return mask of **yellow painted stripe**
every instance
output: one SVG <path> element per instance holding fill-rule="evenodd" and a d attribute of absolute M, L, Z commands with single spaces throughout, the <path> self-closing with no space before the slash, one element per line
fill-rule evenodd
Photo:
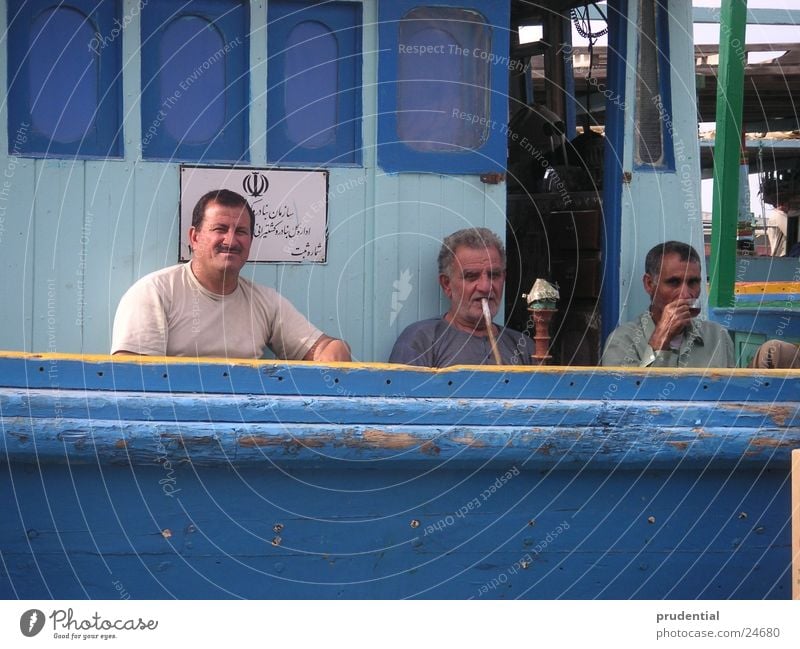
<path fill-rule="evenodd" d="M 800 293 L 800 282 L 780 281 L 772 282 L 737 282 L 735 285 L 735 293 L 740 294 L 789 294 Z"/>
<path fill-rule="evenodd" d="M 681 375 L 701 374 L 710 379 L 729 376 L 753 374 L 753 370 L 746 368 L 650 368 L 611 366 L 602 367 L 588 366 L 526 366 L 460 365 L 443 368 L 431 368 L 387 363 L 365 362 L 356 362 L 318 363 L 311 361 L 289 361 L 207 358 L 141 356 L 131 355 L 116 355 L 49 353 L 35 353 L 0 350 L 0 359 L 16 359 L 36 361 L 76 361 L 90 363 L 141 364 L 162 364 L 183 365 L 188 364 L 248 366 L 252 367 L 279 366 L 309 367 L 319 366 L 339 368 L 343 370 L 357 370 L 362 369 L 423 372 L 434 374 L 469 371 L 483 373 L 536 374 L 562 374 L 567 375 L 580 372 L 595 372 L 605 375 L 610 373 L 667 375 L 677 373 Z M 800 369 L 790 370 L 777 370 L 770 370 L 770 376 L 800 376 Z"/>

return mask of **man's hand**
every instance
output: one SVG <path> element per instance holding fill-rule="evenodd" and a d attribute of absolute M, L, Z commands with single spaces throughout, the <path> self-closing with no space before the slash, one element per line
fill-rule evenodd
<path fill-rule="evenodd" d="M 654 351 L 670 349 L 670 344 L 671 340 L 684 331 L 689 325 L 692 319 L 690 311 L 690 307 L 694 301 L 693 299 L 678 299 L 666 305 L 663 309 L 661 317 L 650 339 L 649 344 Z"/>
<path fill-rule="evenodd" d="M 351 352 L 348 344 L 342 340 L 333 338 L 323 334 L 306 354 L 302 360 L 320 361 L 323 362 L 329 361 L 336 362 L 347 362 L 351 361 Z"/>

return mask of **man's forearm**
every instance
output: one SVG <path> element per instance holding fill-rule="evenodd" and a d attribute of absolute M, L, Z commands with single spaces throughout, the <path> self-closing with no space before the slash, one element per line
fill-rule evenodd
<path fill-rule="evenodd" d="M 302 360 L 320 361 L 325 362 L 329 361 L 334 362 L 346 362 L 351 361 L 351 351 L 348 344 L 344 340 L 333 338 L 323 334 L 306 354 Z"/>

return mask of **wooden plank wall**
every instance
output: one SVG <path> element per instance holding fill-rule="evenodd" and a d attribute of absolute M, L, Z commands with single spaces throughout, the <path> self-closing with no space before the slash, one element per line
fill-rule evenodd
<path fill-rule="evenodd" d="M 0 350 L 102 353 L 109 351 L 112 319 L 120 296 L 136 278 L 178 261 L 179 164 L 143 161 L 138 150 L 141 130 L 139 102 L 140 72 L 138 13 L 127 11 L 132 19 L 123 36 L 124 160 L 96 161 L 38 160 L 9 156 L 9 132 L 0 132 L 0 172 L 10 185 L 0 201 L 0 268 L 3 274 Z M 377 63 L 365 54 L 363 101 L 364 167 L 330 169 L 329 258 L 327 265 L 258 264 L 245 268 L 245 276 L 278 289 L 323 330 L 349 341 L 358 360 L 385 360 L 401 328 L 419 319 L 436 316 L 444 310 L 436 275 L 436 256 L 442 236 L 467 225 L 485 225 L 505 236 L 505 185 L 486 186 L 475 176 L 447 176 L 414 174 L 384 175 L 376 163 Z M 253 20 L 250 142 L 253 165 L 264 165 L 266 128 L 263 69 L 264 19 Z M 376 0 L 364 1 L 364 53 L 377 52 Z M 6 2 L 0 0 L 0 29 L 6 30 Z M 0 64 L 0 87 L 7 87 L 6 63 Z M 264 2 L 252 2 L 252 16 L 260 16 Z M 0 123 L 7 124 L 6 102 L 0 104 Z M 406 270 L 408 282 L 402 290 L 394 287 Z M 125 11 L 134 6 L 126 0 Z"/>

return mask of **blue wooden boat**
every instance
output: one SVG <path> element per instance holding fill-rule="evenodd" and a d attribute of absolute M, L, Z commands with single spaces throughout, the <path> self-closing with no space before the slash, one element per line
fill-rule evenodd
<path fill-rule="evenodd" d="M 7 89 L 0 120 L 0 252 L 4 273 L 0 352 L 0 598 L 478 598 L 789 598 L 791 589 L 789 453 L 800 446 L 800 374 L 791 371 L 598 369 L 592 366 L 609 331 L 647 306 L 639 281 L 643 251 L 666 238 L 702 245 L 696 113 L 691 2 L 610 0 L 605 9 L 608 38 L 605 73 L 576 87 L 568 15 L 578 1 L 392 2 L 203 1 L 0 0 L 0 19 L 8 36 L 0 47 L 0 81 Z M 325 366 L 257 360 L 106 357 L 114 308 L 132 281 L 183 256 L 178 230 L 183 170 L 198 165 L 251 172 L 312 169 L 325 172 L 325 264 L 265 263 L 248 266 L 247 277 L 279 289 L 325 331 L 350 341 L 358 363 Z M 433 262 L 443 236 L 468 224 L 485 225 L 506 236 L 509 259 L 505 320 L 521 328 L 518 302 L 531 277 L 556 278 L 562 285 L 561 317 L 554 327 L 554 355 L 563 367 L 422 369 L 382 364 L 399 332 L 408 324 L 444 311 Z M 570 165 L 521 143 L 519 135 L 546 111 L 529 107 L 545 98 L 571 135 L 584 118 L 584 164 L 569 187 Z M 713 315 L 741 333 L 740 355 L 778 325 L 783 311 L 754 329 L 760 310 L 743 311 L 712 294 Z M 543 37 L 524 45 L 508 36 L 526 24 L 541 27 Z M 601 149 L 587 127 L 596 117 L 606 127 Z M 512 177 L 517 164 L 537 167 L 539 175 Z M 417 58 L 454 45 L 450 59 Z M 471 74 L 473 94 L 461 93 L 461 72 Z M 543 53 L 543 72 L 534 79 L 529 66 Z M 720 286 L 717 262 L 711 258 L 711 287 Z M 529 160 L 506 160 L 513 143 Z M 631 78 L 645 58 L 648 73 Z M 715 233 L 715 244 L 736 244 Z"/>
<path fill-rule="evenodd" d="M 743 370 L 688 372 L 542 368 L 530 370 L 467 367 L 437 370 L 359 364 L 319 367 L 304 363 L 193 361 L 151 358 L 134 362 L 63 355 L 7 354 L 0 357 L 0 409 L 5 467 L 0 477 L 2 508 L 0 595 L 7 598 L 476 598 L 789 598 L 791 593 L 789 452 L 800 445 L 800 372 L 756 374 Z"/>

